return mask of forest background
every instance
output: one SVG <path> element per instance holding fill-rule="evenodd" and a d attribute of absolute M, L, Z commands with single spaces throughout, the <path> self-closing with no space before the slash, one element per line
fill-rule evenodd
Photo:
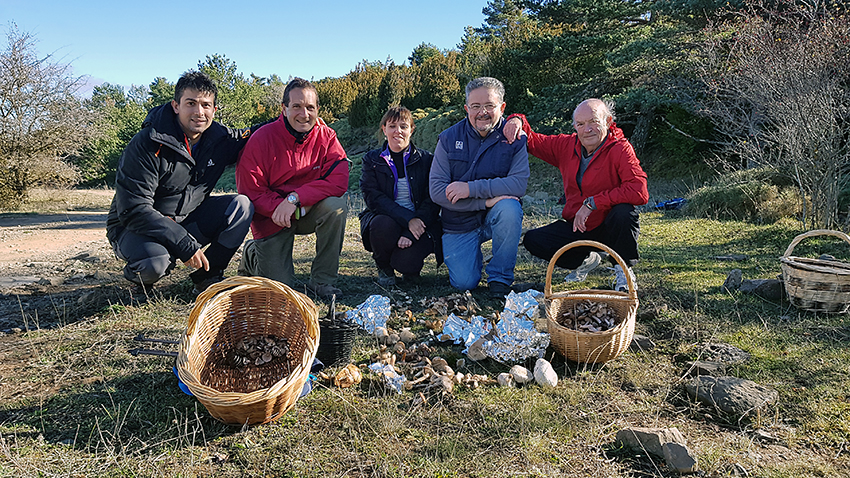
<path fill-rule="evenodd" d="M 790 215 L 807 227 L 837 227 L 846 223 L 850 197 L 846 127 L 850 117 L 848 25 L 844 1 L 605 0 L 489 0 L 483 8 L 485 22 L 478 28 L 468 27 L 455 49 L 441 50 L 424 40 L 404 62 L 363 60 L 344 76 L 317 80 L 322 116 L 337 132 L 353 163 L 352 187 L 356 189 L 360 156 L 381 142 L 377 125 L 388 105 L 401 104 L 416 112 L 415 144 L 433 150 L 439 132 L 463 117 L 463 88 L 470 79 L 483 75 L 499 78 L 506 86 L 507 113 L 525 112 L 535 130 L 545 133 L 571 132 L 571 111 L 583 98 L 600 97 L 616 101 L 618 122 L 652 178 L 679 178 L 696 185 L 690 192 L 688 206 L 693 214 L 770 221 Z M 130 89 L 107 83 L 95 86 L 89 98 L 79 95 L 86 78 L 72 75 L 72 67 L 36 53 L 34 37 L 11 24 L 0 60 L 0 181 L 0 202 L 8 208 L 22 201 L 34 185 L 111 185 L 121 151 L 140 127 L 148 110 L 172 99 L 174 86 L 162 76 Z M 220 84 L 218 120 L 229 126 L 244 127 L 279 116 L 282 91 L 288 79 L 240 74 L 236 61 L 217 51 L 200 60 L 197 66 Z M 232 188 L 232 175 L 224 176 L 221 188 Z"/>

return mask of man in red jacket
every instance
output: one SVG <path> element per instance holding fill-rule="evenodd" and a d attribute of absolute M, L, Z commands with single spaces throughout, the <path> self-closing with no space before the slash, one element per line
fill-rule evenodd
<path fill-rule="evenodd" d="M 522 244 L 530 253 L 547 261 L 563 246 L 574 241 L 585 239 L 600 242 L 612 248 L 627 263 L 627 272 L 615 264 L 615 290 L 627 290 L 626 272 L 634 278 L 631 268 L 638 260 L 639 216 L 635 206 L 646 204 L 648 200 L 647 181 L 633 148 L 614 122 L 613 107 L 598 99 L 592 98 L 581 102 L 573 113 L 573 125 L 576 132 L 572 134 L 546 135 L 533 132 L 524 115 L 511 115 L 505 131 L 505 137 L 515 138 L 520 127 L 528 136 L 529 153 L 557 167 L 562 174 L 566 203 L 562 212 L 563 219 L 543 227 L 527 231 Z M 591 248 L 573 248 L 559 258 L 557 265 L 570 269 L 577 269 L 587 257 L 592 264 Z"/>
<path fill-rule="evenodd" d="M 252 200 L 255 210 L 251 227 L 254 239 L 246 242 L 239 270 L 240 275 L 258 275 L 294 286 L 295 279 L 292 255 L 295 235 L 316 233 L 316 256 L 312 263 L 310 280 L 306 285 L 307 289 L 317 296 L 327 299 L 334 295 L 341 297 L 343 292 L 335 287 L 348 209 L 345 195 L 348 186 L 349 172 L 347 157 L 333 129 L 318 120 L 318 97 L 315 87 L 307 80 L 295 78 L 284 88 L 283 111 L 278 120 L 257 130 L 245 146 L 236 171 L 237 190 Z"/>

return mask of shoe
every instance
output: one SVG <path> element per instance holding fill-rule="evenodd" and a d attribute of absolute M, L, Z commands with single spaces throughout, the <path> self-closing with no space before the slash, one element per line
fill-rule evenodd
<path fill-rule="evenodd" d="M 197 282 L 193 281 L 194 285 L 192 293 L 195 295 L 199 295 L 212 285 L 220 282 L 226 279 L 221 275 L 213 275 Z"/>
<path fill-rule="evenodd" d="M 577 282 L 584 281 L 589 273 L 597 268 L 602 263 L 602 259 L 599 253 L 592 250 L 579 267 L 566 276 L 565 281 L 568 282 Z"/>
<path fill-rule="evenodd" d="M 492 281 L 488 283 L 491 298 L 498 299 L 504 299 L 511 291 L 511 287 L 508 285 L 501 282 L 496 281 Z"/>
<path fill-rule="evenodd" d="M 628 282 L 625 274 L 621 266 L 619 264 L 614 266 L 615 279 L 614 282 L 614 290 L 622 292 L 628 292 Z M 635 275 L 631 268 L 627 267 L 628 273 L 631 278 L 634 290 L 637 291 L 637 283 Z"/>
<path fill-rule="evenodd" d="M 421 285 L 422 279 L 420 274 L 403 274 L 403 284 L 413 286 Z"/>
<path fill-rule="evenodd" d="M 309 282 L 306 285 L 307 290 L 316 296 L 317 296 L 326 300 L 331 300 L 335 294 L 338 300 L 343 297 L 343 292 L 339 289 L 330 284 L 326 284 Z"/>
<path fill-rule="evenodd" d="M 395 272 L 391 269 L 387 271 L 380 269 L 378 271 L 378 278 L 377 282 L 379 286 L 384 287 L 390 287 L 396 285 L 396 279 Z"/>

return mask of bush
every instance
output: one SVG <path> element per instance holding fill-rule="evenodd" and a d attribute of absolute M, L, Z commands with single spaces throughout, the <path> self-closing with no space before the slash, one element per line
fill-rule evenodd
<path fill-rule="evenodd" d="M 688 198 L 684 212 L 692 216 L 733 219 L 772 223 L 784 217 L 798 217 L 803 214 L 805 206 L 798 189 L 788 177 L 771 168 L 759 168 L 734 172 L 718 178 L 713 184 L 704 186 L 693 192 Z"/>

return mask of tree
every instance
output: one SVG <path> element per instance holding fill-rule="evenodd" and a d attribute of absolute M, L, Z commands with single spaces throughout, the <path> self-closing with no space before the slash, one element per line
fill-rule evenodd
<path fill-rule="evenodd" d="M 71 64 L 56 63 L 50 55 L 39 57 L 36 51 L 36 40 L 28 33 L 19 31 L 15 25 L 11 25 L 7 34 L 7 45 L 0 55 L 0 152 L 0 202 L 10 205 L 24 198 L 29 188 L 35 184 L 58 183 L 70 183 L 76 179 L 76 173 L 63 159 L 77 152 L 97 134 L 91 114 L 84 108 L 76 95 L 84 83 L 84 78 L 72 76 Z"/>
<path fill-rule="evenodd" d="M 733 19 L 711 27 L 699 55 L 695 59 L 698 82 L 694 90 L 699 111 L 714 122 L 715 131 L 723 139 L 721 158 L 749 167 L 768 166 L 791 176 L 804 195 L 811 199 L 812 210 L 804 220 L 808 226 L 832 228 L 838 219 L 838 198 L 850 181 L 850 149 L 846 133 L 850 127 L 850 47 L 850 19 L 816 4 L 755 6 L 749 12 L 739 12 Z"/>
<path fill-rule="evenodd" d="M 442 56 L 442 52 L 433 44 L 423 42 L 416 46 L 408 59 L 410 66 L 420 65 L 431 58 L 438 55 Z"/>

